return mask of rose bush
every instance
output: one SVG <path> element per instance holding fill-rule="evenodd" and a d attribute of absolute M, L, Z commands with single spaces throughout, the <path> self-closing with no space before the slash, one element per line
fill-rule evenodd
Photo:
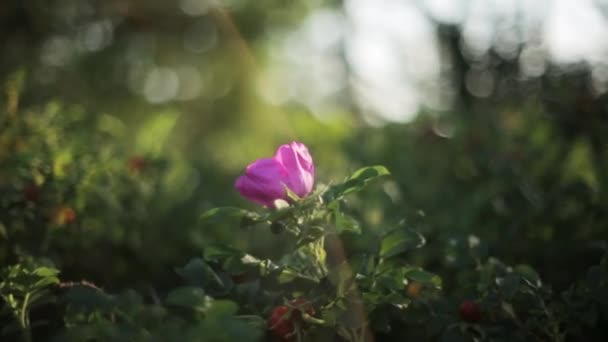
<path fill-rule="evenodd" d="M 121 149 L 110 150 L 113 162 L 93 159 L 95 143 L 70 147 L 85 157 L 72 159 L 65 141 L 57 145 L 32 133 L 29 146 L 43 146 L 38 153 L 19 152 L 4 158 L 0 207 L 0 256 L 6 265 L 0 273 L 2 341 L 150 341 L 254 341 L 278 339 L 296 341 L 534 341 L 603 340 L 608 272 L 606 257 L 574 281 L 554 287 L 529 265 L 503 262 L 489 253 L 491 245 L 477 235 L 438 231 L 424 212 L 410 209 L 398 197 L 392 177 L 384 166 L 361 167 L 343 180 L 315 179 L 315 165 L 307 147 L 301 143 L 282 144 L 273 157 L 253 162 L 235 184 L 240 195 L 265 207 L 252 210 L 230 207 L 208 208 L 207 201 L 189 200 L 190 206 L 167 205 L 182 195 L 184 187 L 164 185 L 167 179 L 180 179 L 184 168 L 170 166 L 179 162 L 148 155 L 143 159 L 129 152 L 114 160 Z M 24 129 L 49 122 L 44 114 L 24 116 Z M 274 241 L 273 248 L 256 248 L 242 241 L 251 238 Z M 65 137 L 77 130 L 51 126 L 54 137 Z M 213 195 L 231 194 L 231 178 Z M 391 209 L 397 215 L 390 217 L 378 207 Z M 369 186 L 383 176 L 387 182 Z M 188 258 L 192 259 L 181 267 L 172 268 Z M 593 248 L 606 250 L 599 242 Z M 219 239 L 222 233 L 231 239 Z"/>

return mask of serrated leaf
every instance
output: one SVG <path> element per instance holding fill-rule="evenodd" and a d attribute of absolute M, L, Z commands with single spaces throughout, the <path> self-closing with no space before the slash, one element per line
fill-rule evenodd
<path fill-rule="evenodd" d="M 413 249 L 422 247 L 425 243 L 425 238 L 420 234 L 411 230 L 401 229 L 396 229 L 385 236 L 382 240 L 380 250 L 380 256 L 384 258 L 389 258 L 395 256 Z"/>

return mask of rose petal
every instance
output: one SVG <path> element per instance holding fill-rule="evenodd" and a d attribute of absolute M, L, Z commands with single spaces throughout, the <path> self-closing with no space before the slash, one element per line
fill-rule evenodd
<path fill-rule="evenodd" d="M 314 165 L 311 157 L 305 145 L 297 142 L 292 142 L 291 144 L 280 146 L 276 152 L 275 157 L 286 169 L 288 176 L 288 181 L 286 184 L 290 190 L 297 194 L 298 196 L 303 197 L 310 193 L 314 184 Z"/>
<path fill-rule="evenodd" d="M 235 186 L 241 195 L 248 199 L 266 206 L 272 207 L 275 199 L 283 199 L 286 197 L 283 183 L 287 181 L 287 173 L 283 165 L 274 158 L 267 159 L 260 159 L 247 166 L 246 173 L 237 179 Z"/>

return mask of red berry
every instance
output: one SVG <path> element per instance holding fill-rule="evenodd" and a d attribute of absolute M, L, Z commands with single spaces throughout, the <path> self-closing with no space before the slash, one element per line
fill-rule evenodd
<path fill-rule="evenodd" d="M 312 305 L 309 301 L 302 299 L 297 299 L 289 302 L 289 304 L 275 307 L 270 316 L 268 322 L 268 328 L 272 331 L 274 335 L 284 340 L 288 340 L 295 332 L 296 328 L 296 324 L 302 324 L 302 311 L 310 315 L 314 315 L 315 311 Z"/>
<path fill-rule="evenodd" d="M 406 294 L 411 298 L 415 298 L 419 296 L 423 288 L 422 284 L 418 282 L 413 282 L 409 283 L 406 289 Z"/>
<path fill-rule="evenodd" d="M 468 300 L 462 302 L 459 308 L 460 317 L 463 321 L 471 323 L 475 323 L 481 321 L 481 311 L 477 303 Z"/>
<path fill-rule="evenodd" d="M 295 329 L 295 327 L 291 313 L 291 309 L 286 306 L 276 306 L 273 310 L 268 321 L 268 328 L 272 331 L 274 335 L 282 339 L 288 339 Z"/>
<path fill-rule="evenodd" d="M 58 225 L 70 224 L 74 222 L 76 218 L 76 214 L 74 210 L 71 207 L 65 206 L 58 208 L 55 214 L 55 223 L 60 224 Z"/>
<path fill-rule="evenodd" d="M 144 157 L 140 156 L 132 156 L 128 161 L 128 168 L 130 172 L 135 173 L 139 172 L 140 171 L 145 167 L 146 161 Z"/>
<path fill-rule="evenodd" d="M 26 200 L 30 202 L 37 202 L 40 196 L 40 189 L 34 184 L 27 184 L 23 189 L 23 195 Z"/>
<path fill-rule="evenodd" d="M 236 284 L 240 284 L 245 283 L 251 281 L 255 279 L 252 275 L 244 272 L 240 273 L 239 273 L 231 275 L 231 277 L 232 281 Z"/>
<path fill-rule="evenodd" d="M 66 207 L 68 208 L 64 208 L 63 213 L 64 219 L 67 224 L 69 224 L 75 221 L 76 217 L 76 213 L 75 212 L 71 207 Z"/>

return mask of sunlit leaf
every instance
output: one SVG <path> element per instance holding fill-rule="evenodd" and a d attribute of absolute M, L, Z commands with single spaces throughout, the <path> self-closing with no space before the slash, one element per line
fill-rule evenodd
<path fill-rule="evenodd" d="M 60 282 L 58 277 L 53 276 L 48 276 L 44 278 L 39 280 L 34 284 L 34 288 L 40 288 L 48 286 L 48 285 L 57 284 Z"/>
<path fill-rule="evenodd" d="M 137 134 L 136 139 L 136 148 L 141 153 L 156 156 L 160 154 L 165 146 L 179 116 L 178 112 L 172 111 L 166 111 L 155 115 L 142 125 Z"/>
<path fill-rule="evenodd" d="M 440 277 L 432 273 L 417 269 L 413 269 L 405 273 L 405 277 L 410 280 L 413 280 L 426 285 L 431 285 L 438 288 L 441 287 L 442 282 Z"/>
<path fill-rule="evenodd" d="M 380 256 L 384 258 L 389 258 L 411 250 L 417 248 L 421 247 L 426 243 L 424 238 L 420 233 L 405 229 L 395 229 L 382 239 L 380 251 Z"/>
<path fill-rule="evenodd" d="M 60 273 L 60 271 L 54 268 L 46 267 L 39 267 L 34 270 L 34 274 L 35 274 L 41 277 L 46 277 L 55 276 Z"/>

